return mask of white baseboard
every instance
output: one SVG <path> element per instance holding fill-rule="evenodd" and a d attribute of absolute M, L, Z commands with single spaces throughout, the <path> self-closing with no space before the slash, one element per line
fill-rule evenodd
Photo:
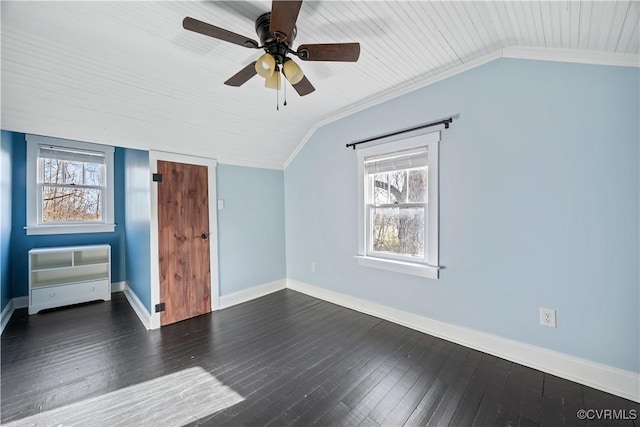
<path fill-rule="evenodd" d="M 28 307 L 29 303 L 29 297 L 27 296 L 23 296 L 21 297 L 16 297 L 12 299 L 13 303 L 13 308 L 16 309 L 24 308 Z"/>
<path fill-rule="evenodd" d="M 133 309 L 146 329 L 148 330 L 152 329 L 151 315 L 137 296 L 129 287 L 125 282 L 124 288 L 123 292 L 130 305 Z"/>
<path fill-rule="evenodd" d="M 111 293 L 124 291 L 126 286 L 126 282 L 124 281 L 120 281 L 122 282 L 112 282 L 111 285 Z"/>
<path fill-rule="evenodd" d="M 395 323 L 502 358 L 588 386 L 640 403 L 640 374 L 539 347 L 471 329 L 446 323 L 351 296 L 287 278 L 287 288 L 333 303 Z"/>
<path fill-rule="evenodd" d="M 287 279 L 282 279 L 271 282 L 227 295 L 220 296 L 220 309 L 226 308 L 245 302 L 261 297 L 286 288 L 287 283 Z"/>
<path fill-rule="evenodd" d="M 276 281 L 254 287 L 228 295 L 220 297 L 220 309 L 222 309 L 261 297 L 276 291 L 281 290 L 286 288 L 286 279 L 282 279 Z M 125 281 L 124 284 L 124 294 L 132 307 L 147 330 L 160 328 L 160 316 L 154 316 L 149 313 L 137 296 L 128 286 Z"/>
<path fill-rule="evenodd" d="M 11 300 L 9 300 L 5 307 L 0 314 L 0 336 L 4 330 L 14 311 L 13 300 L 12 298 Z"/>

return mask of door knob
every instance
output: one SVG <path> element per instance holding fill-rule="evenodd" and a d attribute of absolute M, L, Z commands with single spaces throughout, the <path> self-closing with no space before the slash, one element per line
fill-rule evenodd
<path fill-rule="evenodd" d="M 202 233 L 201 236 L 202 239 L 205 240 L 209 237 L 208 236 L 207 233 Z"/>

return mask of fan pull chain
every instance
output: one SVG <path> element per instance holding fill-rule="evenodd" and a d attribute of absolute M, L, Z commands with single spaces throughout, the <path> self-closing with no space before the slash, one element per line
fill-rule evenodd
<path fill-rule="evenodd" d="M 282 105 L 287 106 L 286 91 L 286 89 L 287 85 L 285 80 L 284 85 L 284 104 Z"/>
<path fill-rule="evenodd" d="M 276 110 L 279 111 L 279 90 L 280 82 L 278 81 L 276 88 Z"/>

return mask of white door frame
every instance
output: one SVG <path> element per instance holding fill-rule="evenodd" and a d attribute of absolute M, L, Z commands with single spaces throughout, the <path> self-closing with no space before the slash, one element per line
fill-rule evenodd
<path fill-rule="evenodd" d="M 219 292 L 217 216 L 216 170 L 217 161 L 213 159 L 159 151 L 149 150 L 149 166 L 152 174 L 157 172 L 157 160 L 204 166 L 208 166 L 208 193 L 209 215 L 209 226 L 211 300 L 211 311 L 220 309 Z M 151 228 L 150 232 L 151 268 L 151 316 L 150 329 L 160 328 L 160 313 L 156 313 L 154 308 L 160 301 L 158 233 L 158 193 L 157 184 L 152 182 L 151 189 Z"/>

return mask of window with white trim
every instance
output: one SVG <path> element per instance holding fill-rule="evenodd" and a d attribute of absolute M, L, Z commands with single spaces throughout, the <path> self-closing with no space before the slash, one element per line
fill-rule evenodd
<path fill-rule="evenodd" d="M 428 132 L 420 130 L 380 140 L 379 145 L 358 149 L 359 191 L 359 253 L 357 258 L 360 265 L 432 278 L 438 278 L 438 145 L 441 132 Z"/>
<path fill-rule="evenodd" d="M 114 231 L 113 147 L 68 140 L 31 135 L 27 135 L 27 234 L 53 234 L 107 232 Z"/>

